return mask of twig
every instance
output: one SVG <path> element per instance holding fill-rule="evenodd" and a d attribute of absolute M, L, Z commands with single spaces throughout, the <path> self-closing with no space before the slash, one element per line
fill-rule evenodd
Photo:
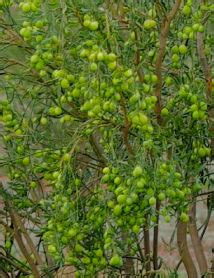
<path fill-rule="evenodd" d="M 134 155 L 134 152 L 131 145 L 130 144 L 128 138 L 129 134 L 129 130 L 131 126 L 131 124 L 128 119 L 127 117 L 127 113 L 125 103 L 125 101 L 123 97 L 121 99 L 121 105 L 124 117 L 124 122 L 123 133 L 123 137 L 124 143 L 129 154 L 132 156 Z"/>

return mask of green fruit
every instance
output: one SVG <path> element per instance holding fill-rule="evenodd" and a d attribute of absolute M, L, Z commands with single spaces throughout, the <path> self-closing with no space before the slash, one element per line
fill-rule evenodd
<path fill-rule="evenodd" d="M 149 200 L 149 202 L 150 206 L 154 206 L 156 203 L 156 198 L 155 197 L 151 197 Z"/>
<path fill-rule="evenodd" d="M 169 223 L 171 219 L 172 218 L 168 215 L 167 214 L 164 218 L 167 224 L 168 223 Z"/>
<path fill-rule="evenodd" d="M 132 173 L 134 177 L 138 177 L 142 175 L 143 174 L 143 170 L 141 166 L 136 166 L 133 171 L 133 173 Z"/>
<path fill-rule="evenodd" d="M 55 246 L 53 245 L 48 245 L 48 251 L 51 253 L 56 253 L 57 250 Z"/>
<path fill-rule="evenodd" d="M 55 107 L 54 111 L 54 115 L 56 115 L 57 116 L 62 114 L 62 109 L 59 107 Z"/>
<path fill-rule="evenodd" d="M 25 157 L 22 161 L 22 163 L 24 166 L 28 166 L 30 163 L 30 158 L 29 157 Z"/>
<path fill-rule="evenodd" d="M 62 79 L 61 82 L 61 87 L 64 89 L 68 89 L 70 86 L 70 84 L 68 80 L 66 79 Z"/>
<path fill-rule="evenodd" d="M 183 8 L 183 14 L 187 16 L 190 15 L 191 11 L 191 7 L 187 5 L 186 4 Z"/>
<path fill-rule="evenodd" d="M 113 256 L 110 260 L 109 264 L 114 267 L 120 267 L 124 264 L 123 263 L 122 257 L 116 254 L 116 255 Z"/>
<path fill-rule="evenodd" d="M 121 177 L 117 177 L 114 179 L 114 183 L 117 185 L 119 185 L 121 182 Z"/>
<path fill-rule="evenodd" d="M 172 57 L 172 61 L 175 63 L 179 62 L 180 59 L 178 55 L 177 54 L 173 54 Z"/>
<path fill-rule="evenodd" d="M 158 199 L 161 201 L 165 200 L 166 197 L 164 193 L 162 191 L 160 194 L 159 192 Z"/>
<path fill-rule="evenodd" d="M 194 111 L 192 114 L 192 116 L 194 120 L 198 120 L 200 118 L 199 111 Z"/>
<path fill-rule="evenodd" d="M 107 60 L 110 62 L 115 62 L 117 57 L 114 53 L 109 53 L 107 56 Z"/>
<path fill-rule="evenodd" d="M 140 178 L 137 182 L 137 184 L 136 184 L 138 189 L 140 189 L 144 188 L 145 184 L 146 184 L 146 180 L 144 178 Z"/>
<path fill-rule="evenodd" d="M 131 77 L 133 75 L 133 71 L 130 69 L 124 72 L 124 76 L 127 78 Z"/>
<path fill-rule="evenodd" d="M 179 47 L 176 45 L 174 45 L 171 50 L 173 54 L 178 54 L 179 52 Z"/>
<path fill-rule="evenodd" d="M 88 57 L 89 53 L 89 50 L 87 49 L 83 49 L 80 53 L 80 57 L 83 58 Z"/>
<path fill-rule="evenodd" d="M 179 46 L 179 52 L 182 54 L 186 54 L 188 50 L 186 46 L 186 45 L 183 44 Z"/>
<path fill-rule="evenodd" d="M 127 196 L 125 195 L 119 195 L 117 198 L 117 202 L 120 204 L 122 204 L 126 203 Z"/>
<path fill-rule="evenodd" d="M 110 168 L 109 167 L 105 167 L 104 169 L 103 167 L 103 174 L 109 174 L 110 172 Z"/>
<path fill-rule="evenodd" d="M 103 52 L 98 52 L 97 55 L 97 60 L 99 61 L 103 61 L 105 58 L 105 56 Z"/>
<path fill-rule="evenodd" d="M 169 115 L 169 112 L 167 108 L 163 108 L 161 111 L 161 115 L 164 116 L 164 117 Z"/>
<path fill-rule="evenodd" d="M 77 233 L 76 229 L 71 228 L 68 232 L 67 235 L 68 237 L 72 238 L 76 236 L 77 234 Z"/>
<path fill-rule="evenodd" d="M 207 154 L 206 149 L 202 147 L 200 147 L 198 151 L 199 156 L 201 157 L 205 157 Z"/>
<path fill-rule="evenodd" d="M 119 216 L 120 215 L 122 211 L 122 207 L 120 205 L 116 205 L 113 210 L 114 215 Z"/>
<path fill-rule="evenodd" d="M 94 72 L 97 71 L 98 66 L 97 65 L 96 63 L 91 63 L 90 68 L 90 70 Z"/>
<path fill-rule="evenodd" d="M 93 31 L 97 30 L 99 26 L 99 23 L 96 21 L 92 21 L 91 23 L 90 21 L 88 28 Z"/>
<path fill-rule="evenodd" d="M 31 4 L 29 3 L 23 3 L 21 7 L 22 11 L 26 13 L 30 12 L 31 8 Z"/>
<path fill-rule="evenodd" d="M 189 222 L 189 217 L 186 213 L 182 212 L 180 216 L 180 220 L 185 223 Z"/>
<path fill-rule="evenodd" d="M 31 56 L 31 60 L 30 58 L 32 64 L 34 64 L 38 62 L 40 58 L 39 57 L 37 54 L 35 54 Z"/>
<path fill-rule="evenodd" d="M 83 24 L 85 28 L 86 27 L 89 27 L 91 23 L 91 21 L 89 20 L 84 20 Z"/>
<path fill-rule="evenodd" d="M 40 120 L 40 124 L 43 125 L 47 125 L 48 121 L 48 119 L 44 117 L 43 116 Z"/>
<path fill-rule="evenodd" d="M 147 125 L 148 124 L 148 120 L 147 116 L 142 113 L 140 113 L 139 116 L 139 120 L 142 125 Z"/>
<path fill-rule="evenodd" d="M 145 20 L 143 25 L 145 29 L 151 29 L 155 27 L 156 27 L 157 24 L 155 20 L 151 19 L 146 19 L 148 20 Z"/>
<path fill-rule="evenodd" d="M 117 65 L 117 63 L 115 60 L 114 62 L 108 63 L 108 67 L 111 71 L 112 70 L 116 69 Z"/>
<path fill-rule="evenodd" d="M 132 231 L 137 234 L 140 232 L 140 227 L 138 225 L 134 225 L 132 228 Z"/>

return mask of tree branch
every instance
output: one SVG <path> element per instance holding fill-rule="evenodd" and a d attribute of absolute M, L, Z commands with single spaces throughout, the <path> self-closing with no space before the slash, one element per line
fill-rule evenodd
<path fill-rule="evenodd" d="M 196 222 L 196 202 L 194 199 L 190 212 L 190 217 L 189 230 L 193 246 L 194 251 L 195 253 L 196 259 L 198 263 L 201 274 L 202 275 L 203 275 L 208 271 L 208 267 L 202 244 L 200 238 L 198 234 Z"/>
<path fill-rule="evenodd" d="M 176 1 L 170 13 L 164 19 L 162 23 L 160 37 L 159 41 L 160 45 L 159 52 L 158 51 L 155 67 L 155 71 L 158 79 L 157 84 L 155 90 L 155 94 L 157 98 L 156 110 L 157 120 L 160 124 L 161 122 L 161 93 L 163 80 L 162 79 L 162 65 L 164 58 L 167 41 L 168 33 L 169 35 L 170 24 L 172 20 L 173 20 L 177 13 L 181 4 L 182 0 L 176 0 Z"/>
<path fill-rule="evenodd" d="M 196 268 L 189 252 L 186 235 L 187 235 L 187 224 L 180 221 L 179 220 L 177 227 L 177 242 L 180 256 L 187 272 L 188 276 L 188 278 L 197 278 L 198 276 Z"/>

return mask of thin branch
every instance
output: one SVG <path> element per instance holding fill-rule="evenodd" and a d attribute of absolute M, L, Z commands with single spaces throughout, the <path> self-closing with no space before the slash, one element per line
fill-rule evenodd
<path fill-rule="evenodd" d="M 164 19 L 162 23 L 160 37 L 160 41 L 159 39 L 160 44 L 159 53 L 158 51 L 155 67 L 155 71 L 158 79 L 155 91 L 155 94 L 157 98 L 156 111 L 157 116 L 157 120 L 160 124 L 161 122 L 161 105 L 162 107 L 161 100 L 161 93 L 163 80 L 162 79 L 162 64 L 164 59 L 165 51 L 167 43 L 167 38 L 169 33 L 170 25 L 171 21 L 173 20 L 177 13 L 181 4 L 182 0 L 177 0 L 174 5 L 170 13 Z"/>
<path fill-rule="evenodd" d="M 131 145 L 130 145 L 128 137 L 129 137 L 129 130 L 131 126 L 131 124 L 128 119 L 127 114 L 125 103 L 125 101 L 123 97 L 121 99 L 121 107 L 123 112 L 124 120 L 124 126 L 122 132 L 123 130 L 123 137 L 124 143 L 129 154 L 132 156 L 134 155 L 134 152 Z"/>
<path fill-rule="evenodd" d="M 159 217 L 160 205 L 160 201 L 158 200 L 156 204 L 156 212 L 157 222 L 155 227 L 154 228 L 153 248 L 153 261 L 154 269 L 157 270 L 158 268 L 158 247 L 159 231 Z"/>

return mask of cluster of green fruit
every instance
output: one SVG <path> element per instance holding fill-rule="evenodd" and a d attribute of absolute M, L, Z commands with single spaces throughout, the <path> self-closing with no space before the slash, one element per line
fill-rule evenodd
<path fill-rule="evenodd" d="M 20 2 L 19 6 L 24 13 L 36 12 L 39 11 L 41 4 L 41 0 L 33 0 L 35 1 L 30 1 Z"/>
<path fill-rule="evenodd" d="M 190 16 L 194 9 L 192 1 L 186 1 L 180 17 L 180 32 L 173 32 L 178 26 L 170 25 L 171 30 L 162 67 L 163 82 L 161 102 L 155 94 L 159 80 L 155 67 L 159 46 L 159 20 L 156 9 L 144 1 L 148 9 L 144 15 L 140 14 L 136 26 L 128 23 L 126 36 L 118 27 L 122 23 L 115 20 L 109 21 L 108 16 L 100 10 L 99 15 L 84 15 L 86 11 L 85 7 L 74 9 L 69 5 L 62 12 L 67 19 L 58 29 L 59 11 L 55 5 L 62 5 L 56 0 L 51 0 L 43 10 L 44 3 L 36 1 L 23 1 L 20 5 L 25 20 L 20 28 L 20 33 L 28 47 L 33 48 L 28 61 L 29 72 L 22 77 L 25 81 L 10 77 L 5 79 L 7 98 L 12 100 L 15 95 L 14 105 L 8 100 L 1 101 L 0 108 L 4 125 L 4 140 L 8 149 L 8 163 L 10 170 L 11 186 L 15 196 L 13 200 L 18 209 L 28 209 L 33 213 L 39 208 L 47 222 L 41 229 L 44 241 L 48 244 L 48 250 L 59 265 L 70 264 L 76 266 L 76 277 L 95 277 L 99 271 L 113 269 L 122 269 L 125 255 L 137 256 L 139 251 L 136 245 L 144 227 L 148 229 L 157 225 L 158 216 L 162 216 L 168 224 L 173 216 L 186 223 L 189 221 L 188 208 L 191 198 L 203 188 L 199 181 L 201 162 L 212 153 L 204 137 L 207 132 L 207 107 L 203 93 L 205 85 L 200 71 L 196 81 L 194 71 L 198 65 L 198 61 L 192 63 L 192 69 L 186 67 L 186 61 L 195 50 L 191 43 L 187 44 L 185 40 L 194 39 L 197 32 L 203 32 L 201 12 L 212 9 L 211 5 L 201 5 L 199 11 Z M 33 202 L 29 197 L 32 193 L 40 188 L 43 183 L 51 191 L 40 202 Z M 44 9 L 57 17 L 56 23 L 49 19 L 42 20 Z M 161 125 L 157 122 L 156 109 L 160 101 Z M 127 19 L 131 21 L 133 8 L 127 8 Z M 20 99 L 23 100 L 25 110 L 20 109 Z M 192 185 L 188 182 L 192 176 L 196 177 Z M 142 81 L 139 72 L 142 68 L 144 72 Z M 141 52 L 135 64 L 136 56 L 137 51 Z M 92 139 L 97 136 L 97 141 L 91 143 Z M 86 156 L 88 160 L 79 161 Z M 160 212 L 156 209 L 160 204 Z M 58 132 L 61 137 L 57 140 Z M 192 140 L 197 136 L 197 141 Z"/>

